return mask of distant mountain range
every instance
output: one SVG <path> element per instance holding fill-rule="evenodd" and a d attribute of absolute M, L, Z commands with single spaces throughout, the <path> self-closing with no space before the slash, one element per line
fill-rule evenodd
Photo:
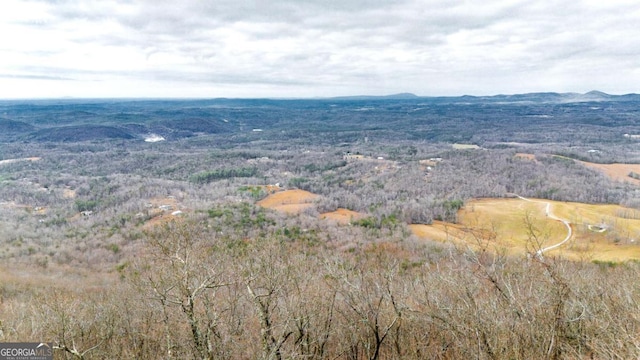
<path fill-rule="evenodd" d="M 583 102 L 620 101 L 640 101 L 640 94 L 611 95 L 603 92 L 594 90 L 583 94 L 577 93 L 567 93 L 545 92 L 506 95 L 476 96 L 469 95 L 459 96 L 435 97 L 423 97 L 410 93 L 402 93 L 383 96 L 366 96 L 368 95 L 332 97 L 327 100 L 345 101 L 390 100 L 415 100 L 417 99 L 430 100 L 441 102 L 454 102 L 458 103 L 471 102 L 516 103 L 560 103 Z"/>
<path fill-rule="evenodd" d="M 345 100 L 349 101 L 368 100 L 406 100 L 419 99 L 420 97 L 412 93 L 401 93 L 397 94 L 379 96 L 363 95 L 351 96 L 347 96 L 333 97 L 329 99 L 333 100 Z"/>
<path fill-rule="evenodd" d="M 410 101 L 414 100 L 444 103 L 477 103 L 481 102 L 502 103 L 561 103 L 615 101 L 640 101 L 640 94 L 633 93 L 621 95 L 613 95 L 600 91 L 594 90 L 583 94 L 579 93 L 537 92 L 517 94 L 480 95 L 444 96 L 421 96 L 408 92 L 386 95 L 365 95 L 307 98 L 204 98 L 182 99 L 159 98 L 155 99 L 145 98 L 77 98 L 4 100 L 0 98 L 0 105 L 35 103 L 42 105 L 80 104 L 109 103 L 148 102 L 158 103 L 163 102 L 186 102 L 198 103 L 203 101 L 208 102 L 226 103 L 249 102 L 253 104 L 257 101 L 280 101 L 297 100 L 320 101 L 366 101 L 389 100 Z"/>
<path fill-rule="evenodd" d="M 562 93 L 548 92 L 532 93 L 508 95 L 480 96 L 481 97 L 467 96 L 463 97 L 467 99 L 476 99 L 484 101 L 511 102 L 547 102 L 558 103 L 581 102 L 619 101 L 636 101 L 640 100 L 640 95 L 636 94 L 616 95 L 612 95 L 598 91 L 591 91 L 583 94 L 577 93 Z"/>

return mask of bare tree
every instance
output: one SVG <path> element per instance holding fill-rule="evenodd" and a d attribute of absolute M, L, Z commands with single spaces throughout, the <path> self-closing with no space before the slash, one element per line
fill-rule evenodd
<path fill-rule="evenodd" d="M 231 284 L 230 278 L 224 272 L 224 252 L 216 252 L 216 239 L 207 239 L 198 230 L 198 226 L 174 223 L 169 223 L 163 230 L 148 234 L 149 251 L 136 265 L 133 279 L 147 297 L 161 305 L 161 320 L 164 325 L 165 347 L 165 356 L 171 358 L 184 356 L 173 350 L 180 346 L 180 341 L 175 338 L 174 313 L 177 309 L 183 315 L 184 323 L 190 334 L 190 341 L 198 358 L 207 359 L 215 358 L 217 353 L 216 341 L 220 336 L 218 326 L 220 308 L 217 300 L 219 290 Z"/>

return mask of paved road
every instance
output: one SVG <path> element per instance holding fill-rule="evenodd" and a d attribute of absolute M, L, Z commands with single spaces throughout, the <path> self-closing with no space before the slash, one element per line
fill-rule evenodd
<path fill-rule="evenodd" d="M 552 250 L 565 244 L 572 236 L 572 229 L 570 225 L 569 221 L 558 217 L 551 213 L 551 203 L 544 201 L 536 200 L 532 200 L 521 196 L 516 194 L 512 194 L 518 198 L 530 202 L 536 202 L 546 204 L 545 212 L 547 217 L 551 219 L 559 221 L 563 223 L 567 229 L 568 232 L 566 237 L 562 241 L 558 243 L 538 250 L 536 254 L 540 256 L 546 251 Z"/>

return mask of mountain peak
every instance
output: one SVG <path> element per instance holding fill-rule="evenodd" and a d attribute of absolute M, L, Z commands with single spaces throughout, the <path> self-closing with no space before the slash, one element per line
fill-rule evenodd
<path fill-rule="evenodd" d="M 584 95 L 591 96 L 606 97 L 610 97 L 610 95 L 606 93 L 597 90 L 593 90 L 584 94 Z"/>
<path fill-rule="evenodd" d="M 418 96 L 412 93 L 397 93 L 399 94 L 394 94 L 385 96 L 383 96 L 387 98 L 398 99 L 407 99 L 418 98 Z"/>

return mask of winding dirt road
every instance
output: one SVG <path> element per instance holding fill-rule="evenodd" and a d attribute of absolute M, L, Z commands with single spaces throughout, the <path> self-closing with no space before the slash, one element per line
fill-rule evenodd
<path fill-rule="evenodd" d="M 521 196 L 516 194 L 512 194 L 518 198 L 522 200 L 530 202 L 534 202 L 546 204 L 545 212 L 547 217 L 553 220 L 559 221 L 563 223 L 567 229 L 567 236 L 560 242 L 556 244 L 540 249 L 535 253 L 540 256 L 546 251 L 552 250 L 561 246 L 567 242 L 572 236 L 572 229 L 570 225 L 570 222 L 564 219 L 558 217 L 554 215 L 551 211 L 551 203 L 549 202 L 538 200 L 532 200 Z"/>

